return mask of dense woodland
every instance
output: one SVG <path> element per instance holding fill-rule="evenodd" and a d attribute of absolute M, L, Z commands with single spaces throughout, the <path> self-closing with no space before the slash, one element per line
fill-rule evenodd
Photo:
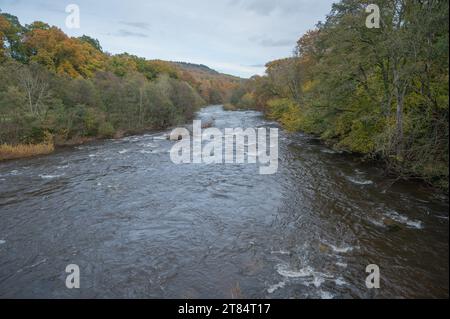
<path fill-rule="evenodd" d="M 206 66 L 146 59 L 127 54 L 112 55 L 103 51 L 99 41 L 88 36 L 70 38 L 59 29 L 40 22 L 22 26 L 16 16 L 0 12 L 0 146 L 47 143 L 64 144 L 76 143 L 91 138 L 119 136 L 127 132 L 164 128 L 190 120 L 200 105 L 230 103 L 231 107 L 261 109 L 268 117 L 280 121 L 289 131 L 301 131 L 317 135 L 336 149 L 359 153 L 368 158 L 385 161 L 387 168 L 401 178 L 420 178 L 448 190 L 448 134 L 449 130 L 448 69 L 448 0 L 342 0 L 334 5 L 326 19 L 298 40 L 293 56 L 267 63 L 266 76 L 255 76 L 246 81 L 217 73 Z M 376 3 L 381 11 L 381 28 L 366 28 L 366 7 L 369 3 Z"/>
<path fill-rule="evenodd" d="M 0 13 L 0 145 L 8 146 L 47 143 L 63 144 L 78 143 L 91 138 L 119 136 L 128 132 L 165 128 L 190 120 L 201 105 L 222 103 L 229 99 L 232 90 L 236 88 L 241 80 L 235 77 L 223 75 L 201 66 L 155 60 L 149 60 L 128 54 L 111 55 L 103 51 L 99 41 L 88 36 L 84 36 L 77 38 L 69 37 L 59 29 L 42 22 L 35 22 L 29 25 L 22 26 L 17 17 L 6 13 Z"/>
<path fill-rule="evenodd" d="M 363 154 L 367 157 L 384 160 L 388 169 L 402 178 L 419 178 L 448 189 L 449 98 L 448 39 L 448 0 L 413 1 L 403 0 L 343 0 L 333 6 L 325 21 L 299 39 L 292 57 L 267 63 L 266 77 L 255 76 L 234 92 L 231 101 L 238 108 L 256 108 L 262 110 L 270 117 L 279 121 L 290 131 L 302 131 L 315 134 L 338 150 L 344 150 Z M 382 12 L 380 28 L 367 28 L 365 22 L 368 15 L 364 10 L 369 3 L 376 3 Z"/>

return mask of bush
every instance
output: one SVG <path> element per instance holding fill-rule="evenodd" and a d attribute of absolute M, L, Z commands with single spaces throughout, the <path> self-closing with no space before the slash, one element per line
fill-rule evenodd
<path fill-rule="evenodd" d="M 99 125 L 98 129 L 98 133 L 99 137 L 106 138 L 111 138 L 114 136 L 115 132 L 115 130 L 113 126 L 108 122 L 103 122 Z"/>

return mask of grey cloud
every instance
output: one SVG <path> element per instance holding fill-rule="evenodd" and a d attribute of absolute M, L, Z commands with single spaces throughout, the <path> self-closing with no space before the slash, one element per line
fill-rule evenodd
<path fill-rule="evenodd" d="M 117 33 L 116 35 L 122 37 L 135 37 L 146 38 L 149 36 L 147 35 L 142 33 L 130 31 L 128 30 L 120 29 Z"/>
<path fill-rule="evenodd" d="M 25 6 L 25 5 L 33 7 L 33 8 L 42 10 L 43 9 L 50 12 L 54 12 L 58 13 L 65 14 L 65 9 L 67 4 L 62 4 L 60 3 L 56 4 L 47 0 L 41 1 L 35 1 L 32 3 L 28 2 L 30 1 L 16 0 L 0 0 L 0 6 L 0 10 L 4 11 L 6 11 L 1 8 L 1 6 L 6 5 L 4 6 L 18 7 Z M 38 20 L 43 20 L 41 19 L 35 19 Z"/>
<path fill-rule="evenodd" d="M 261 68 L 265 67 L 265 64 L 252 64 L 254 65 L 249 65 L 249 67 L 256 68 Z"/>
<path fill-rule="evenodd" d="M 294 45 L 292 41 L 290 40 L 278 40 L 268 39 L 264 39 L 259 42 L 262 46 L 267 47 L 283 47 L 292 46 Z"/>
<path fill-rule="evenodd" d="M 277 4 L 273 1 L 258 1 L 256 2 L 250 3 L 246 8 L 249 10 L 262 15 L 269 15 L 277 8 Z"/>
<path fill-rule="evenodd" d="M 249 41 L 259 44 L 260 46 L 267 47 L 285 47 L 294 46 L 294 41 L 293 41 L 289 39 L 273 39 L 266 36 L 255 36 L 249 38 Z"/>
<path fill-rule="evenodd" d="M 239 5 L 245 9 L 260 15 L 267 16 L 278 10 L 283 13 L 292 13 L 299 10 L 304 8 L 305 3 L 301 0 L 276 0 L 278 1 L 270 0 L 231 0 L 229 5 Z"/>
<path fill-rule="evenodd" d="M 150 25 L 148 23 L 142 22 L 134 22 L 124 21 L 120 21 L 121 24 L 128 26 L 145 30 L 149 30 L 150 29 Z"/>

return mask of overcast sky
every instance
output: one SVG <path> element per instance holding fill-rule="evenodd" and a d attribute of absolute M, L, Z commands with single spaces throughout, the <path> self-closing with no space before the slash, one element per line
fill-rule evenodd
<path fill-rule="evenodd" d="M 0 0 L 0 10 L 17 16 L 23 25 L 39 20 L 55 25 L 71 36 L 89 35 L 99 40 L 104 50 L 113 53 L 126 52 L 151 59 L 157 58 L 165 60 L 182 61 L 205 64 L 221 72 L 246 77 L 264 73 L 264 64 L 269 61 L 291 55 L 297 39 L 319 21 L 323 21 L 330 10 L 334 0 L 121 0 L 70 0 Z M 69 29 L 64 25 L 67 15 L 65 11 L 66 5 L 74 3 L 80 7 L 80 29 Z"/>

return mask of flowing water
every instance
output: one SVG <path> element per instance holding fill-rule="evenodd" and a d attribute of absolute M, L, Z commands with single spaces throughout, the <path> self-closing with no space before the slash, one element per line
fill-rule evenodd
<path fill-rule="evenodd" d="M 363 163 L 351 156 L 334 152 L 309 136 L 280 131 L 278 172 L 273 175 L 259 175 L 257 165 L 172 164 L 168 152 L 174 143 L 165 139 L 163 132 L 94 143 L 78 147 L 60 150 L 49 156 L 0 163 L 0 297 L 53 298 L 290 298 L 389 298 L 448 297 L 449 277 L 448 198 L 415 183 L 396 183 L 392 187 L 380 169 Z M 202 109 L 198 116 L 214 118 L 216 127 L 273 127 L 277 124 L 268 122 L 257 111 L 225 112 L 219 105 Z M 67 264 L 79 264 L 81 275 L 81 289 L 67 289 L 65 285 Z M 381 274 L 381 289 L 367 289 L 365 282 L 369 263 L 379 265 Z"/>

